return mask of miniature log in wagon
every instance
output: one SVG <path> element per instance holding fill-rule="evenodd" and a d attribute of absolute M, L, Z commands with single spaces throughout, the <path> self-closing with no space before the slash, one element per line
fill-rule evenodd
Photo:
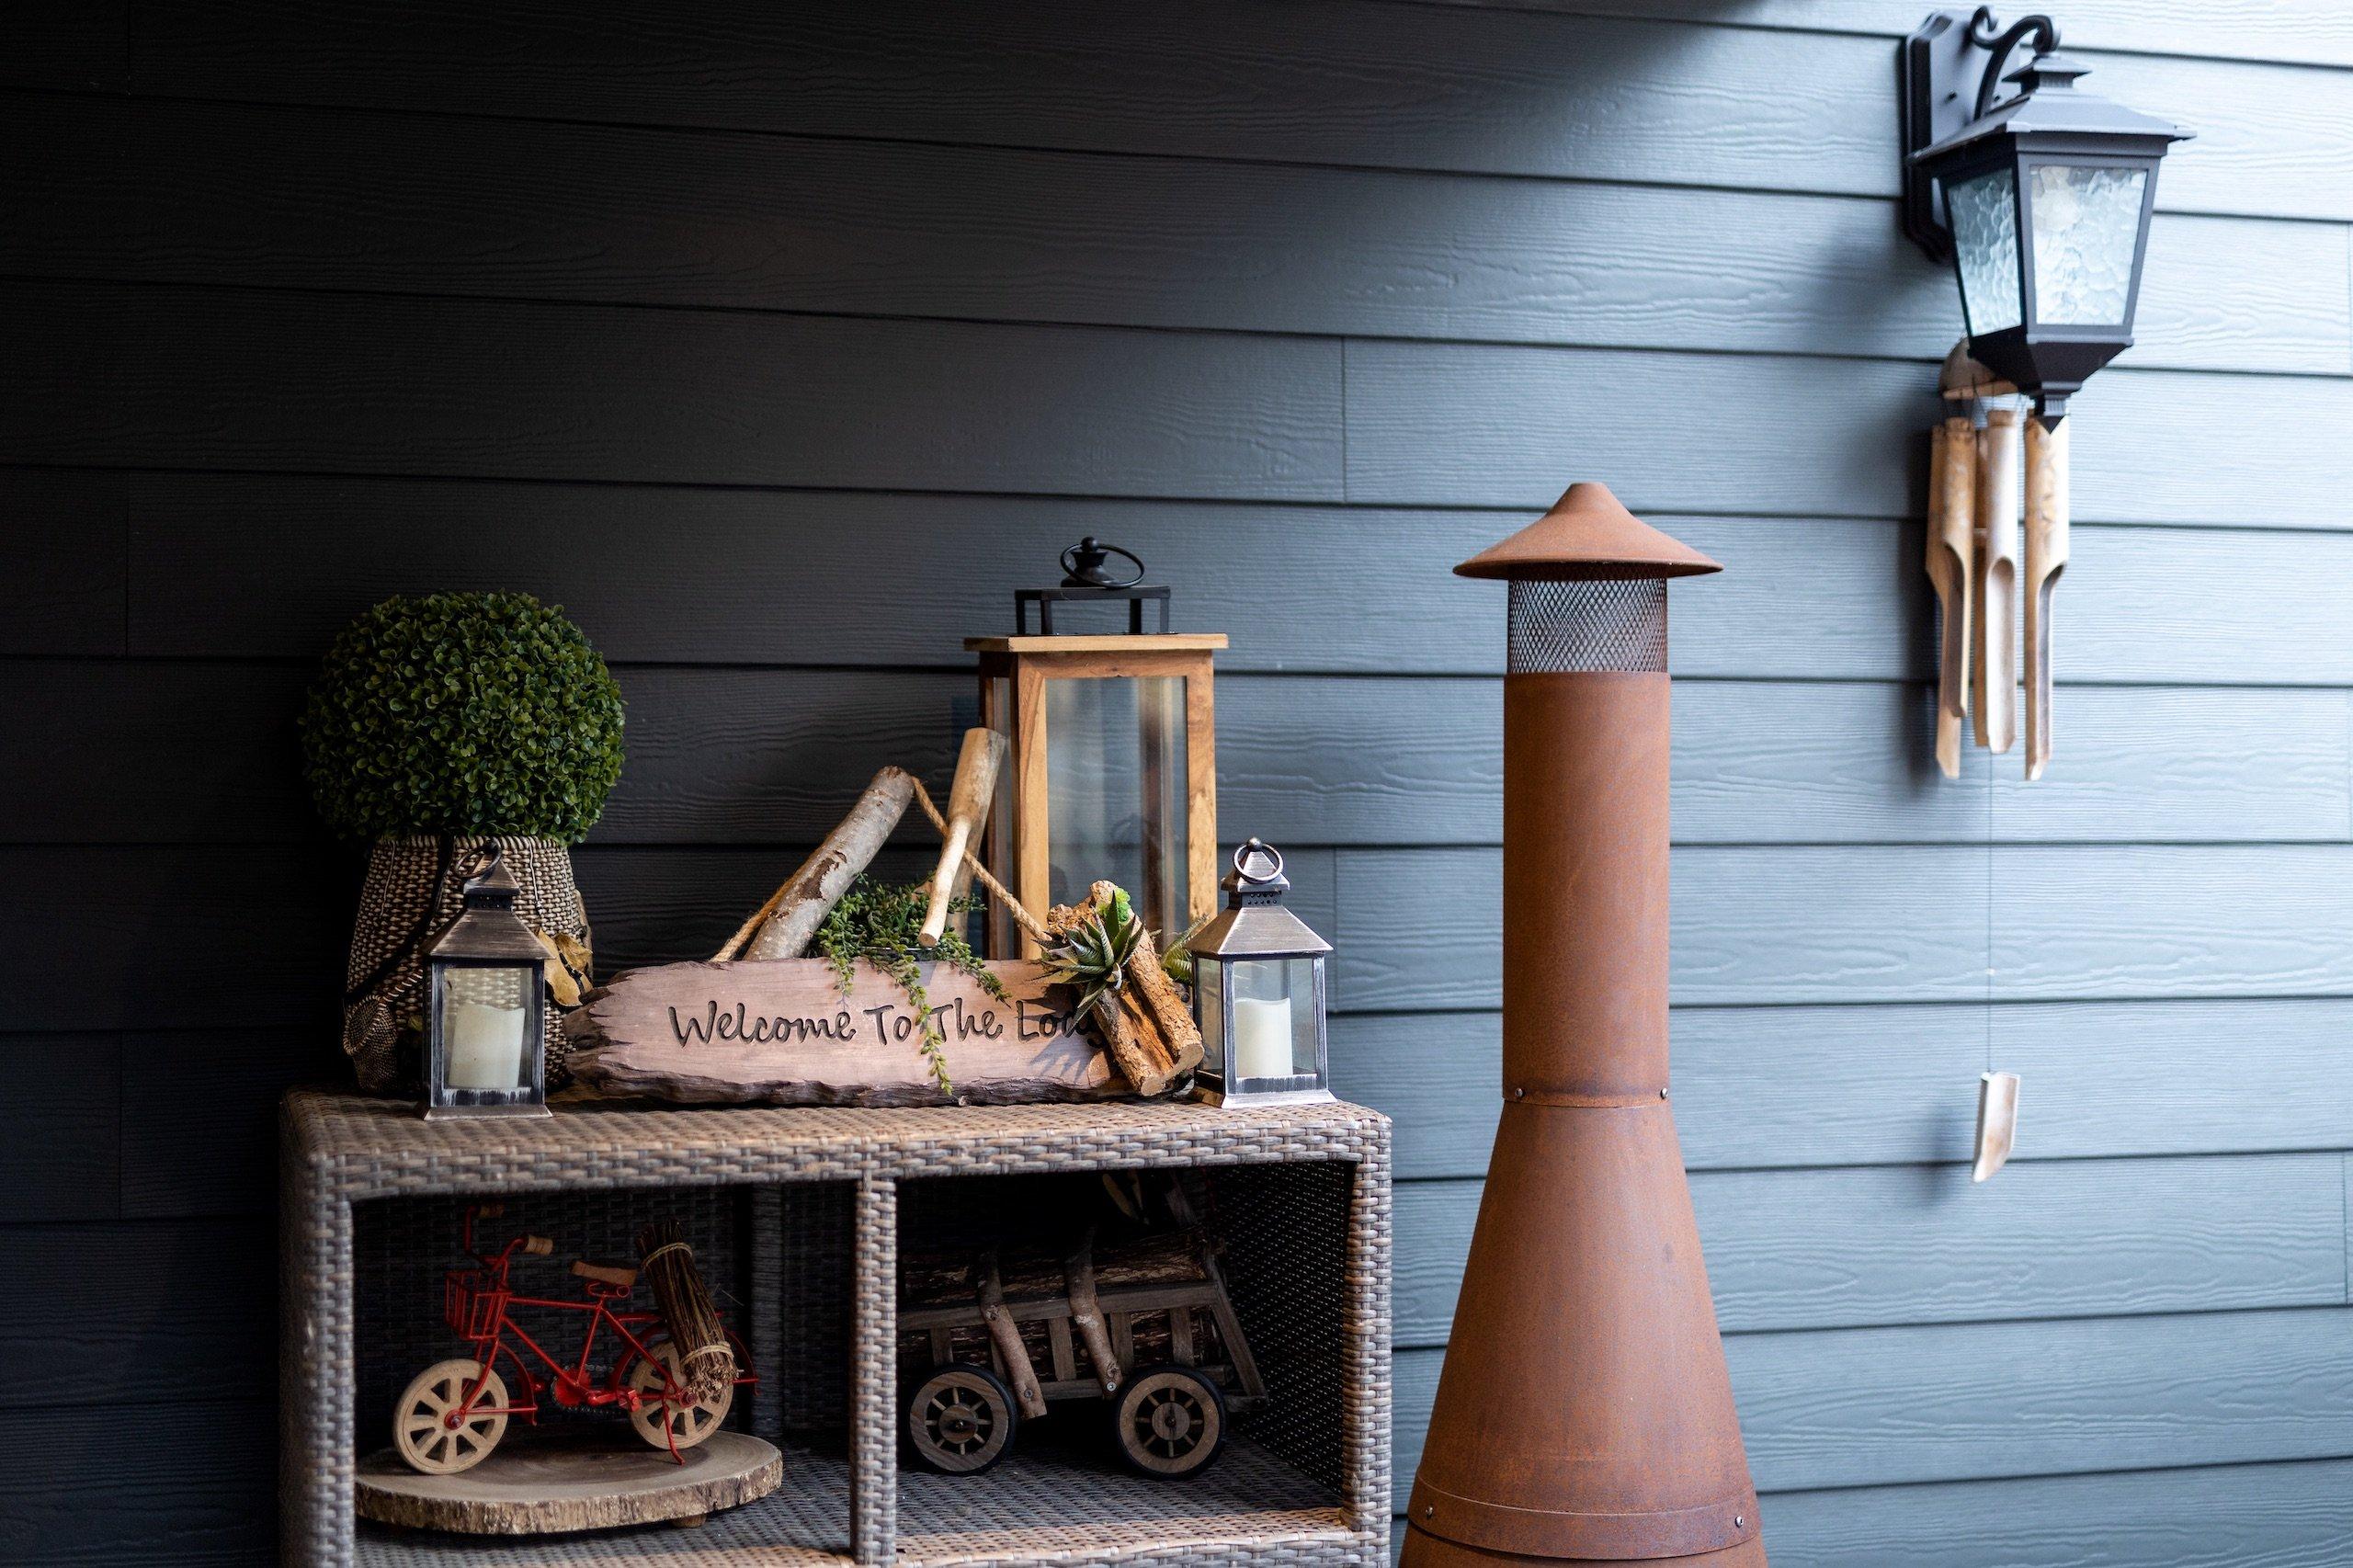
<path fill-rule="evenodd" d="M 1211 1242 L 1198 1227 L 1097 1249 L 1091 1229 L 1065 1256 L 988 1252 L 910 1258 L 901 1278 L 900 1333 L 901 1387 L 913 1390 L 905 1408 L 905 1435 L 917 1459 L 943 1473 L 976 1473 L 1009 1452 L 1019 1421 L 1047 1415 L 1050 1401 L 1100 1400 L 1109 1403 L 1113 1439 L 1126 1461 L 1143 1473 L 1174 1479 L 1196 1474 L 1215 1458 L 1226 1437 L 1230 1415 L 1263 1403 L 1267 1392 L 1234 1311 Z"/>

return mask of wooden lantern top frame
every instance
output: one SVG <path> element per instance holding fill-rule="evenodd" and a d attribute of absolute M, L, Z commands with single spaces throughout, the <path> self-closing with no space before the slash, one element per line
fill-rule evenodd
<path fill-rule="evenodd" d="M 1025 905 L 1040 915 L 1051 902 L 1046 681 L 1177 676 L 1184 684 L 1186 883 L 1184 904 L 1188 927 L 1213 913 L 1217 903 L 1217 828 L 1212 654 L 1229 644 L 1223 633 L 1111 633 L 966 638 L 964 647 L 978 655 L 983 726 L 1004 731 L 1011 739 L 1009 812 L 992 812 L 986 859 Z M 993 957 L 1037 957 L 1036 943 L 1023 937 L 1015 952 L 1010 921 L 992 922 Z M 1183 933 L 1182 929 L 1157 933 L 1163 943 L 1174 943 Z M 1010 714 L 998 712 L 1000 699 L 1011 703 Z"/>

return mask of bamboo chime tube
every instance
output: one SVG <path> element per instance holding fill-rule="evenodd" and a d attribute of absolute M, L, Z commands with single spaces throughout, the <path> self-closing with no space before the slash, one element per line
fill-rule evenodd
<path fill-rule="evenodd" d="M 2069 424 L 2063 417 L 2046 427 L 2040 419 L 2029 421 L 2026 431 L 2026 529 L 2023 589 L 2026 731 L 2025 777 L 2030 781 L 2042 777 L 2052 753 L 2052 702 L 2051 595 L 2069 556 Z"/>
<path fill-rule="evenodd" d="M 1927 533 L 1927 570 L 1941 602 L 1941 621 L 1935 753 L 1941 771 L 1948 778 L 1960 776 L 1963 721 L 1970 711 L 1971 642 L 1974 619 L 1976 441 L 1973 428 L 1966 415 L 1953 415 L 1933 432 L 1929 524 Z"/>
<path fill-rule="evenodd" d="M 2007 753 L 2016 742 L 2018 630 L 2017 604 L 2021 412 L 2014 407 L 1990 408 L 1978 446 L 1979 463 L 1974 501 L 1981 540 L 1976 573 L 1977 614 L 1972 687 L 1976 737 L 1980 744 L 1995 753 Z"/>

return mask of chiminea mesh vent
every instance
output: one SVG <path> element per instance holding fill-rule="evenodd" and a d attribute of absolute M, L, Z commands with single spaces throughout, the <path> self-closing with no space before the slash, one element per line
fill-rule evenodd
<path fill-rule="evenodd" d="M 1590 581 L 1514 580 L 1509 585 L 1507 668 L 1510 673 L 1662 672 L 1666 668 L 1666 585 L 1663 578 Z"/>

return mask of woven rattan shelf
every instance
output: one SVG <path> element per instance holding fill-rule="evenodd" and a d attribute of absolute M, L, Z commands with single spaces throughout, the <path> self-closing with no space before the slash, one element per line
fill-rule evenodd
<path fill-rule="evenodd" d="M 1373 1564 L 1388 1562 L 1390 1400 L 1388 1124 L 1378 1114 L 1347 1104 L 1241 1109 L 1176 1104 L 1003 1107 L 946 1109 L 649 1109 L 574 1106 L 547 1120 L 424 1123 L 404 1104 L 304 1090 L 288 1096 L 283 1116 L 283 1560 L 303 1565 L 661 1563 L 688 1565 L 904 1564 Z M 789 1449 L 785 1489 L 694 1530 L 636 1530 L 511 1542 L 358 1529 L 351 1505 L 356 1449 L 355 1205 L 482 1194 L 602 1193 L 785 1187 L 830 1183 L 845 1199 L 849 1258 L 841 1312 L 850 1369 L 847 1440 L 835 1450 Z M 1000 1177 L 1130 1168 L 1217 1167 L 1258 1183 L 1260 1204 L 1291 1202 L 1292 1189 L 1257 1180 L 1253 1167 L 1335 1166 L 1330 1254 L 1335 1261 L 1332 1403 L 1315 1413 L 1333 1462 L 1306 1461 L 1278 1428 L 1240 1434 L 1218 1466 L 1188 1484 L 1145 1482 L 1051 1444 L 1018 1453 L 983 1477 L 946 1478 L 898 1471 L 897 1273 L 902 1185 L 949 1177 Z"/>

